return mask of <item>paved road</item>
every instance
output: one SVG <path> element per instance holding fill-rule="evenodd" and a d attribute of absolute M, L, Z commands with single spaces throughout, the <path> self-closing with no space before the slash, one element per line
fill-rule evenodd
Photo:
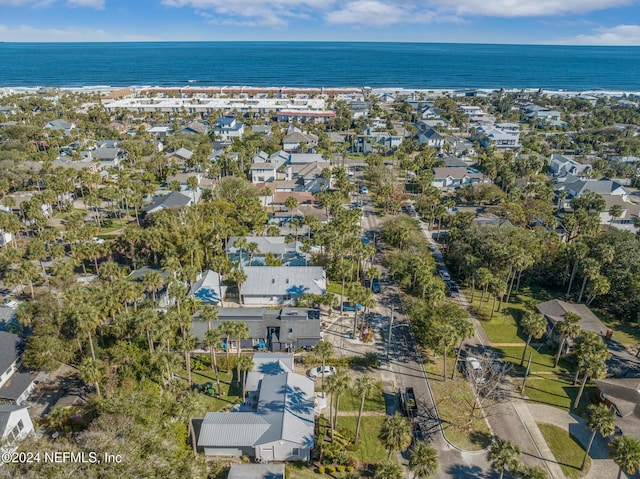
<path fill-rule="evenodd" d="M 540 466 L 547 470 L 550 476 L 555 479 L 564 479 L 564 475 L 540 432 L 538 427 L 526 404 L 513 389 L 510 384 L 504 383 L 510 390 L 510 399 L 494 407 L 488 415 L 488 422 L 493 434 L 502 438 L 511 440 L 520 446 L 522 450 L 521 460 L 531 466 Z M 466 349 L 475 351 L 480 354 L 487 350 L 486 346 L 490 346 L 490 341 L 476 316 L 472 312 L 464 293 L 460 292 L 457 301 L 468 310 L 475 327 L 476 335 L 465 343 Z M 447 270 L 442 254 L 432 236 L 425 223 L 421 222 L 422 232 L 429 242 L 438 270 Z"/>

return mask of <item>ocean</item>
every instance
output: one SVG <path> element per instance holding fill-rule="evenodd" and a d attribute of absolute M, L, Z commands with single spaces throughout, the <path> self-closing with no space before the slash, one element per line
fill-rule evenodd
<path fill-rule="evenodd" d="M 575 91 L 595 90 L 640 91 L 640 47 L 608 47 L 473 44 L 300 42 L 161 42 L 157 43 L 0 43 L 0 87 L 58 86 L 62 87 L 103 86 L 219 86 L 356 87 L 421 89 L 472 88 L 538 88 Z"/>

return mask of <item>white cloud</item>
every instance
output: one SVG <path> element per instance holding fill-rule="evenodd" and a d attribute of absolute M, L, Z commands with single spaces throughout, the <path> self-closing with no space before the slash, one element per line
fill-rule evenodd
<path fill-rule="evenodd" d="M 580 35 L 566 42 L 568 44 L 591 45 L 605 45 L 628 46 L 640 46 L 640 25 L 618 25 L 613 27 L 603 27 L 596 29 L 590 34 L 586 34 Z"/>
<path fill-rule="evenodd" d="M 347 24 L 358 25 L 383 25 L 407 23 L 460 22 L 461 18 L 477 16 L 506 17 L 526 17 L 583 14 L 588 12 L 638 3 L 640 0 L 234 0 L 162 0 L 163 4 L 172 7 L 190 7 L 209 19 L 210 23 L 244 26 L 286 26 L 293 18 L 321 18 L 331 25 Z M 92 1 L 90 0 L 68 0 L 72 1 Z"/>
<path fill-rule="evenodd" d="M 106 42 L 129 41 L 158 41 L 158 38 L 149 37 L 141 35 L 123 35 L 116 32 L 112 33 L 108 33 L 101 29 L 81 28 L 74 27 L 63 29 L 41 29 L 28 25 L 8 26 L 0 24 L 0 41 L 23 42 Z"/>
<path fill-rule="evenodd" d="M 105 0 L 67 0 L 67 5 L 71 6 L 84 7 L 88 7 L 98 9 L 104 9 L 105 4 Z"/>
<path fill-rule="evenodd" d="M 456 15 L 473 16 L 516 17 L 549 16 L 568 14 L 579 14 L 637 3 L 637 0 L 481 0 L 428 0 L 426 3 L 436 6 L 442 11 L 454 12 Z"/>
<path fill-rule="evenodd" d="M 376 0 L 357 0 L 348 3 L 341 8 L 335 11 L 327 13 L 325 18 L 328 24 L 349 24 L 372 25 L 386 25 L 400 23 L 428 23 L 434 20 L 435 15 L 434 12 L 426 10 L 418 10 L 413 6 L 409 4 L 400 5 L 396 2 L 392 2 Z"/>

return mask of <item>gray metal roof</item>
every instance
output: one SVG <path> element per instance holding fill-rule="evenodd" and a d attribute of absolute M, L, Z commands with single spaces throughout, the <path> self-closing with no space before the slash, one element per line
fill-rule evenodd
<path fill-rule="evenodd" d="M 272 426 L 259 440 L 257 444 L 264 444 L 280 440 L 284 440 L 305 445 L 314 437 L 314 382 L 309 378 L 293 373 L 284 373 L 273 376 L 267 376 L 263 379 L 259 395 L 257 414 L 265 416 Z"/>
<path fill-rule="evenodd" d="M 0 407 L 0 440 L 5 432 L 7 432 L 6 429 L 7 424 L 12 413 L 24 409 L 28 406 L 10 405 L 4 405 Z"/>
<path fill-rule="evenodd" d="M 38 375 L 38 372 L 32 372 L 20 371 L 13 374 L 0 390 L 0 398 L 15 401 L 28 389 L 35 380 Z"/>
<path fill-rule="evenodd" d="M 19 336 L 8 332 L 0 331 L 0 374 L 4 373 L 19 357 L 21 353 L 21 340 Z"/>
<path fill-rule="evenodd" d="M 228 474 L 227 479 L 284 479 L 285 475 L 285 465 L 281 463 L 282 464 L 232 464 Z"/>
<path fill-rule="evenodd" d="M 308 267 L 262 266 L 257 267 L 247 266 L 244 270 L 248 278 L 241 288 L 242 296 L 281 296 L 290 295 L 294 297 L 304 293 L 317 294 L 326 294 L 326 276 L 323 268 L 312 266 Z"/>
<path fill-rule="evenodd" d="M 293 241 L 291 242 L 286 242 L 286 238 L 283 236 L 244 236 L 248 243 L 256 243 L 260 254 L 271 253 L 277 255 L 283 255 L 287 253 L 294 253 L 298 252 L 302 245 L 300 242 Z M 227 253 L 239 253 L 239 248 L 234 247 L 236 240 L 240 237 L 232 236 L 227 243 Z"/>
<path fill-rule="evenodd" d="M 284 308 L 280 310 L 261 308 L 218 308 L 218 321 L 213 324 L 214 329 L 223 321 L 243 321 L 249 328 L 249 338 L 266 340 L 267 328 L 271 326 L 280 328 L 279 341 L 294 342 L 300 338 L 315 338 L 320 339 L 320 322 L 317 310 L 305 308 Z M 191 332 L 201 341 L 207 329 L 207 324 L 202 322 L 195 315 Z"/>
<path fill-rule="evenodd" d="M 607 179 L 601 179 L 599 180 L 580 180 L 567 184 L 568 187 L 575 191 L 578 196 L 586 191 L 590 191 L 602 195 L 608 195 L 620 188 L 626 191 L 622 185 L 615 181 Z"/>
<path fill-rule="evenodd" d="M 264 418 L 257 414 L 252 412 L 216 412 L 212 413 L 207 413 L 202 423 L 200 433 L 198 440 L 198 446 L 213 447 L 249 447 L 254 445 L 258 440 L 271 426 Z"/>

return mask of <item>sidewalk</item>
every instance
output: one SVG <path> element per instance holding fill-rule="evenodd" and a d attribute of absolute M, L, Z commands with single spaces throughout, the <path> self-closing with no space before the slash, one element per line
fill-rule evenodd
<path fill-rule="evenodd" d="M 512 403 L 518 415 L 530 434 L 536 448 L 540 454 L 540 457 L 544 460 L 552 479 L 565 479 L 565 476 L 560 466 L 552 452 L 548 446 L 527 404 L 522 399 L 513 399 Z M 543 422 L 549 422 L 548 418 Z"/>
<path fill-rule="evenodd" d="M 527 404 L 528 408 L 536 421 L 541 422 L 550 423 L 567 430 L 574 437 L 586 448 L 592 432 L 587 428 L 583 419 L 568 412 L 555 407 L 542 404 Z M 590 456 L 592 461 L 590 470 L 582 479 L 613 479 L 617 478 L 618 468 L 614 461 L 608 458 L 608 441 L 597 434 L 590 452 Z"/>

